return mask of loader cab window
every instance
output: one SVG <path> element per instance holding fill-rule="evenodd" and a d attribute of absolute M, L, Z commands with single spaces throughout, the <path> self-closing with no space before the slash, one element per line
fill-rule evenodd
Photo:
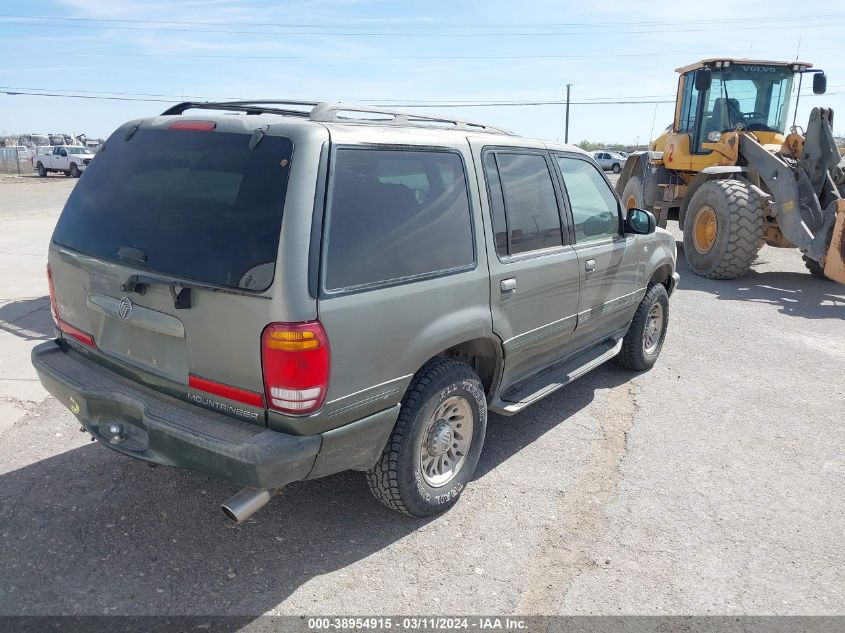
<path fill-rule="evenodd" d="M 752 132 L 770 132 L 783 133 L 785 129 L 793 76 L 789 67 L 757 65 L 733 64 L 726 68 L 713 69 L 711 88 L 700 97 L 701 101 L 699 117 L 701 126 L 695 145 L 702 154 L 701 144 L 708 141 L 708 134 L 731 131 L 740 126 Z"/>
<path fill-rule="evenodd" d="M 678 132 L 694 135 L 696 126 L 695 125 L 697 118 L 699 98 L 699 91 L 695 89 L 695 77 L 698 71 L 692 71 L 682 76 L 683 85 L 681 98 L 682 102 L 681 110 L 678 127 Z"/>

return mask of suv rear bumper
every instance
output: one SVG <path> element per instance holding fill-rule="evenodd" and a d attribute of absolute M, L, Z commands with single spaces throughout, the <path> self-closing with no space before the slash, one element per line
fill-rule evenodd
<path fill-rule="evenodd" d="M 275 431 L 195 406 L 131 381 L 73 352 L 69 354 L 53 340 L 36 346 L 32 352 L 32 362 L 44 387 L 73 413 L 93 437 L 114 450 L 149 462 L 199 471 L 253 488 L 279 488 L 291 482 L 352 468 L 362 470 L 374 465 L 385 443 L 378 444 L 382 436 L 386 440 L 398 412 L 389 410 L 321 435 L 296 436 Z M 334 435 L 343 437 L 346 450 L 339 450 Z M 320 453 L 325 438 L 326 450 Z"/>

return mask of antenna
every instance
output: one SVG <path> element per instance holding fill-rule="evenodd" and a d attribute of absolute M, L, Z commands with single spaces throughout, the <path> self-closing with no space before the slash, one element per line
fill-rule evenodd
<path fill-rule="evenodd" d="M 656 102 L 655 104 L 652 123 L 651 130 L 649 137 L 650 141 L 654 139 L 654 128 L 656 117 L 656 116 L 658 105 Z"/>

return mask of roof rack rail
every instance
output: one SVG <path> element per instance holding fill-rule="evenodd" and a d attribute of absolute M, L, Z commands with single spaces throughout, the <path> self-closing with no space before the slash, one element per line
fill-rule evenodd
<path fill-rule="evenodd" d="M 183 102 L 175 105 L 162 112 L 162 116 L 171 115 L 182 115 L 186 110 L 193 109 L 227 110 L 254 114 L 269 113 L 290 116 L 309 117 L 310 110 L 321 103 L 314 101 L 292 100 L 274 100 L 240 100 L 216 102 Z M 273 107 L 268 106 L 295 106 L 304 107 L 309 109 L 297 109 Z"/>
<path fill-rule="evenodd" d="M 310 119 L 319 122 L 364 123 L 402 126 L 415 125 L 442 127 L 446 129 L 494 133 L 498 134 L 513 135 L 511 131 L 486 124 L 447 117 L 434 116 L 357 103 L 326 102 L 316 105 L 310 114 Z M 362 115 L 378 115 L 374 117 L 361 116 L 357 117 L 343 115 L 356 113 Z"/>
<path fill-rule="evenodd" d="M 260 114 L 265 113 L 308 118 L 316 122 L 363 123 L 382 125 L 438 127 L 448 129 L 509 135 L 514 135 L 511 131 L 482 123 L 462 120 L 449 117 L 434 116 L 357 103 L 304 101 L 300 100 L 269 100 L 257 100 L 209 102 L 183 102 L 172 106 L 163 112 L 162 116 L 183 114 L 186 110 L 195 109 L 226 110 L 251 114 Z"/>

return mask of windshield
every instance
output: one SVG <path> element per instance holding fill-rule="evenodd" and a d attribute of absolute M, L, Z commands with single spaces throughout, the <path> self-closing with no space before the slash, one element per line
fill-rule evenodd
<path fill-rule="evenodd" d="M 793 76 L 789 67 L 734 64 L 727 68 L 713 70 L 711 89 L 705 94 L 704 121 L 704 133 L 729 131 L 741 124 L 750 131 L 784 132 Z"/>
<path fill-rule="evenodd" d="M 58 244 L 102 260 L 119 261 L 118 251 L 126 247 L 142 250 L 147 270 L 208 284 L 261 291 L 271 286 L 277 256 L 288 172 L 293 148 L 290 139 L 268 135 L 253 149 L 249 149 L 250 134 L 154 129 L 141 129 L 127 142 L 121 134 L 110 139 L 102 159 L 92 162 L 68 199 L 52 238 Z"/>

